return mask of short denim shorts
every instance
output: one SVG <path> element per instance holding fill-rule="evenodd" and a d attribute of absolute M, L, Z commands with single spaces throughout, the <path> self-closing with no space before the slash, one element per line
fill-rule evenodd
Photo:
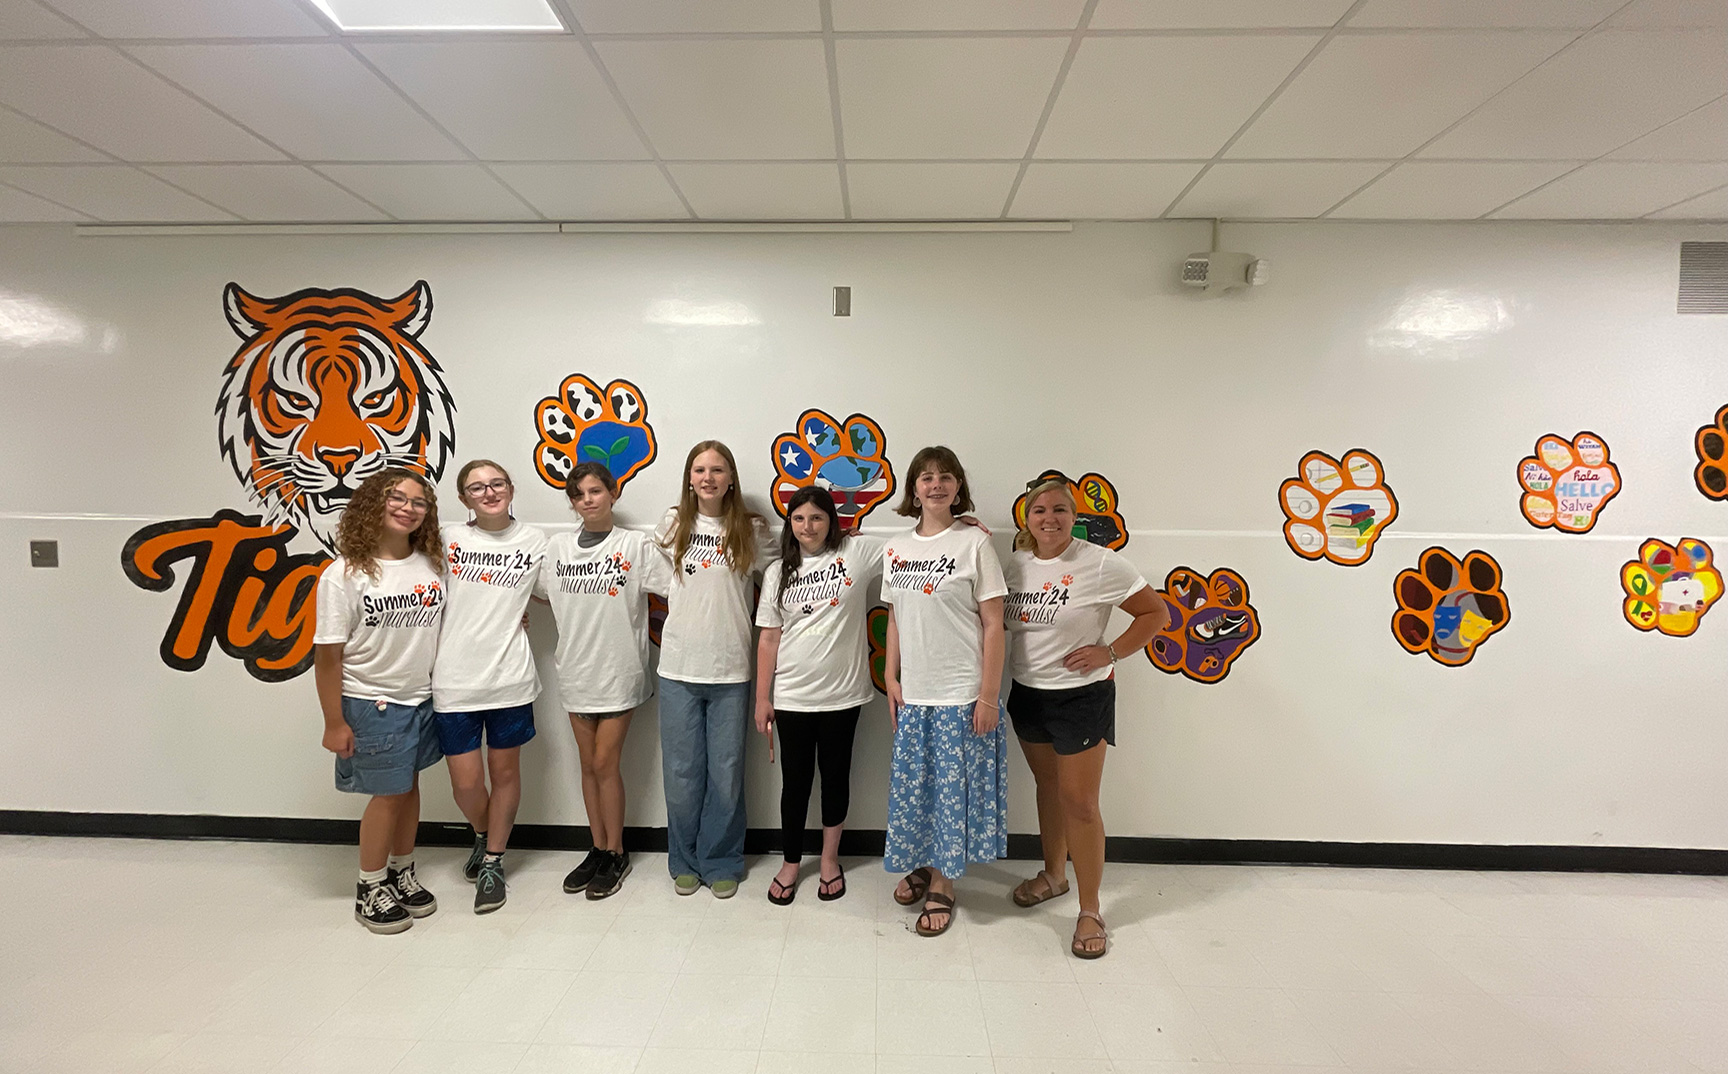
<path fill-rule="evenodd" d="M 507 749 L 520 747 L 536 736 L 532 703 L 522 705 L 466 712 L 435 712 L 435 718 L 438 740 L 444 756 L 457 756 L 480 749 L 483 729 L 486 745 L 491 749 Z"/>
<path fill-rule="evenodd" d="M 398 795 L 413 790 L 415 773 L 438 763 L 443 757 L 434 728 L 432 701 L 428 699 L 414 706 L 344 695 L 342 701 L 343 715 L 354 736 L 355 749 L 352 757 L 335 759 L 335 786 L 340 791 L 372 795 Z"/>

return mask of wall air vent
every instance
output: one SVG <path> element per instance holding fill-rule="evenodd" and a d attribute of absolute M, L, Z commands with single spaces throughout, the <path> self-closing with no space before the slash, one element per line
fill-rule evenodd
<path fill-rule="evenodd" d="M 1728 314 L 1728 242 L 1699 242 L 1682 242 L 1681 247 L 1677 312 L 1681 314 Z"/>

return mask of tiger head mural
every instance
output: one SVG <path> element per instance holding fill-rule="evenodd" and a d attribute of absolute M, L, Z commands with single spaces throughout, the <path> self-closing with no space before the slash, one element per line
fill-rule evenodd
<path fill-rule="evenodd" d="M 289 523 L 308 530 L 333 552 L 337 522 L 352 493 L 366 477 L 388 466 L 403 466 L 438 479 L 454 448 L 454 405 L 435 359 L 417 341 L 429 320 L 433 302 L 426 281 L 419 281 L 405 294 L 389 301 L 352 289 L 304 289 L 279 298 L 258 298 L 230 282 L 223 293 L 227 320 L 243 341 L 224 371 L 217 408 L 220 449 L 251 497 L 263 507 L 267 524 Z"/>

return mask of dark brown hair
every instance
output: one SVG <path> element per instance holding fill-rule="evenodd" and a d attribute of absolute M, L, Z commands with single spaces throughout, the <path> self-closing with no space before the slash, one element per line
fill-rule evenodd
<path fill-rule="evenodd" d="M 955 453 L 945 446 L 937 445 L 920 449 L 913 457 L 906 471 L 901 502 L 895 509 L 898 514 L 909 517 L 919 517 L 922 512 L 915 499 L 915 487 L 918 476 L 927 469 L 951 474 L 957 478 L 959 485 L 957 494 L 950 508 L 951 515 L 956 518 L 975 509 L 964 469 Z"/>
<path fill-rule="evenodd" d="M 592 461 L 585 461 L 576 464 L 566 481 L 564 487 L 567 497 L 572 500 L 578 498 L 580 481 L 585 477 L 592 477 L 600 481 L 612 496 L 616 499 L 619 492 L 618 484 L 608 467 L 603 464 Z"/>
<path fill-rule="evenodd" d="M 779 543 L 780 561 L 782 569 L 777 604 L 783 607 L 786 593 L 797 579 L 804 552 L 794 533 L 791 516 L 798 508 L 808 504 L 814 504 L 827 515 L 829 526 L 822 545 L 825 552 L 837 550 L 844 536 L 833 497 L 829 490 L 820 486 L 808 486 L 799 489 L 790 497 Z"/>

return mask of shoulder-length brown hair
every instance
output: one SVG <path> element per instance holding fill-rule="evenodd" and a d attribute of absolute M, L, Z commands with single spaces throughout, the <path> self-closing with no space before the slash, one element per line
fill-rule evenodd
<path fill-rule="evenodd" d="M 686 485 L 676 509 L 676 522 L 662 544 L 671 551 L 674 565 L 681 563 L 687 549 L 698 512 L 697 498 L 690 480 L 690 472 L 697 457 L 708 450 L 722 455 L 731 475 L 731 483 L 722 500 L 721 517 L 723 531 L 721 545 L 731 570 L 746 575 L 753 569 L 756 552 L 756 526 L 763 518 L 746 506 L 739 488 L 736 461 L 730 449 L 719 440 L 704 440 L 693 446 L 688 453 L 683 473 Z"/>
<path fill-rule="evenodd" d="M 424 475 L 404 468 L 390 467 L 367 478 L 353 494 L 338 523 L 336 549 L 344 559 L 349 570 L 358 570 L 375 580 L 380 576 L 376 555 L 380 544 L 388 495 L 402 480 L 412 480 L 421 487 L 428 505 L 423 521 L 409 536 L 410 551 L 424 554 L 436 569 L 441 561 L 441 542 L 435 488 Z"/>
<path fill-rule="evenodd" d="M 913 457 L 907 468 L 905 479 L 902 483 L 903 495 L 901 502 L 895 509 L 898 514 L 909 517 L 920 517 L 921 509 L 916 502 L 915 491 L 917 477 L 927 469 L 950 474 L 957 478 L 959 485 L 958 492 L 950 508 L 950 514 L 956 518 L 975 509 L 964 469 L 955 453 L 946 446 L 936 445 L 920 449 Z"/>

